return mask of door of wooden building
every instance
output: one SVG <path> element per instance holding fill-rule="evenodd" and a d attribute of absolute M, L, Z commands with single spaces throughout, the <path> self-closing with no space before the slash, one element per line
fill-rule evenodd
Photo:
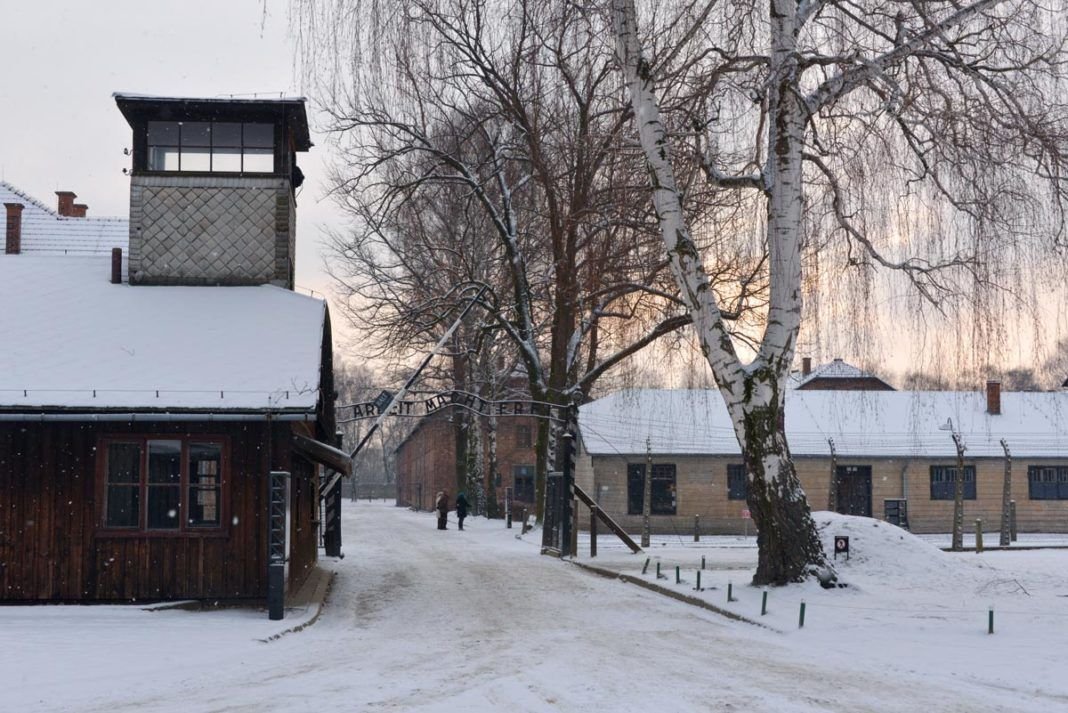
<path fill-rule="evenodd" d="M 872 517 L 872 471 L 870 466 L 837 466 L 837 511 L 842 514 Z"/>

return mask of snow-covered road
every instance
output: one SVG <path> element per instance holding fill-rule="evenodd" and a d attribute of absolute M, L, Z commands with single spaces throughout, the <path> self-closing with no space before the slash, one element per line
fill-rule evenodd
<path fill-rule="evenodd" d="M 834 651 L 806 651 L 804 637 L 777 634 L 718 616 L 621 582 L 599 578 L 560 561 L 538 555 L 534 542 L 518 540 L 498 522 L 471 518 L 467 531 L 436 531 L 433 517 L 379 504 L 346 505 L 345 552 L 328 605 L 317 624 L 267 644 L 255 640 L 270 626 L 261 612 L 148 612 L 118 607 L 0 607 L 0 711 L 375 711 L 781 711 L 1004 711 L 1051 710 L 1068 702 L 1021 698 L 1019 692 L 901 666 L 898 671 Z"/>

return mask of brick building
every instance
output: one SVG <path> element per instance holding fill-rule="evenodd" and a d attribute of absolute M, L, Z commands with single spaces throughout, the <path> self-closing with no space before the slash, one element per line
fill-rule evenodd
<path fill-rule="evenodd" d="M 422 509 L 432 509 L 437 491 L 445 490 L 453 499 L 457 493 L 457 483 L 462 480 L 464 465 L 457 462 L 457 424 L 452 417 L 454 407 L 445 407 L 423 418 L 409 436 L 396 448 L 397 504 Z M 535 442 L 538 420 L 532 416 L 497 417 L 496 438 L 496 471 L 486 475 L 482 486 L 487 497 L 495 497 L 499 512 L 503 512 L 506 488 L 511 488 L 515 507 L 534 508 L 534 477 L 536 461 Z M 484 442 L 483 463 L 490 464 L 489 443 Z M 468 500 L 474 502 L 477 494 L 467 491 Z M 488 419 L 482 416 L 485 434 Z"/>
<path fill-rule="evenodd" d="M 787 434 L 796 469 L 813 511 L 828 509 L 832 472 L 838 483 L 837 511 L 896 521 L 903 502 L 911 530 L 919 532 L 950 532 L 957 463 L 952 434 L 959 433 L 964 442 L 965 522 L 981 517 L 989 530 L 999 527 L 1006 460 L 1002 438 L 1011 450 L 1011 485 L 1020 531 L 1068 532 L 1068 391 L 1003 393 L 996 381 L 980 392 L 903 392 L 883 390 L 787 390 L 785 419 Z M 613 394 L 580 407 L 580 449 L 576 480 L 623 527 L 633 532 L 641 527 L 641 497 L 648 460 L 652 461 L 652 528 L 661 533 L 690 532 L 697 514 L 705 532 L 739 533 L 752 528 L 746 517 L 746 472 L 726 409 L 717 391 L 637 390 Z"/>

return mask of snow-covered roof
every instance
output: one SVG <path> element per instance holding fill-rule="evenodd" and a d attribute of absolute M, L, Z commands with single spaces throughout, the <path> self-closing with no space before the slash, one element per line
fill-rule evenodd
<path fill-rule="evenodd" d="M 840 379 L 844 380 L 863 379 L 872 379 L 882 382 L 880 378 L 873 374 L 846 362 L 839 358 L 835 358 L 831 362 L 821 365 L 814 369 L 806 376 L 802 376 L 797 382 L 795 388 L 799 388 L 816 379 Z"/>
<path fill-rule="evenodd" d="M 786 429 L 791 452 L 796 456 L 829 456 L 831 438 L 839 455 L 849 457 L 956 457 L 949 424 L 962 434 L 967 457 L 1002 457 L 1001 438 L 1006 439 L 1013 456 L 1068 457 L 1068 392 L 1002 392 L 1000 416 L 986 413 L 986 396 L 980 392 L 892 391 L 786 391 Z M 647 443 L 655 455 L 737 455 L 741 454 L 723 401 L 718 391 L 690 390 L 633 390 L 619 392 L 580 407 L 579 423 L 584 450 L 594 455 L 633 455 L 646 453 Z"/>
<path fill-rule="evenodd" d="M 124 255 L 128 252 L 129 232 L 129 223 L 126 218 L 108 217 L 63 217 L 42 202 L 8 183 L 0 181 L 0 203 L 19 203 L 23 205 L 21 235 L 21 253 L 27 254 L 109 255 L 113 247 L 122 248 Z"/>
<path fill-rule="evenodd" d="M 314 410 L 318 401 L 325 302 L 272 286 L 242 287 L 174 287 L 110 284 L 110 258 L 43 255 L 0 255 L 0 380 L 0 410 L 63 409 L 185 409 L 203 411 L 258 410 Z"/>

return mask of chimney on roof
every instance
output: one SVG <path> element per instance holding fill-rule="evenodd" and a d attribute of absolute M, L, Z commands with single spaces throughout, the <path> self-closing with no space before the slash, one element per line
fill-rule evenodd
<path fill-rule="evenodd" d="M 987 413 L 993 415 L 1001 415 L 1001 386 L 1000 381 L 994 380 L 988 380 L 986 383 Z"/>
<path fill-rule="evenodd" d="M 86 217 L 88 206 L 85 204 L 74 204 L 72 207 L 71 217 L 82 218 Z"/>
<path fill-rule="evenodd" d="M 6 229 L 5 254 L 19 254 L 21 251 L 21 217 L 24 206 L 20 203 L 5 203 L 6 213 Z"/>
<path fill-rule="evenodd" d="M 802 368 L 801 373 L 804 378 L 811 374 L 811 357 L 803 357 L 802 362 Z"/>
<path fill-rule="evenodd" d="M 58 198 L 57 212 L 60 216 L 67 217 L 73 217 L 74 205 L 74 201 L 77 197 L 75 193 L 70 191 L 55 191 Z"/>

